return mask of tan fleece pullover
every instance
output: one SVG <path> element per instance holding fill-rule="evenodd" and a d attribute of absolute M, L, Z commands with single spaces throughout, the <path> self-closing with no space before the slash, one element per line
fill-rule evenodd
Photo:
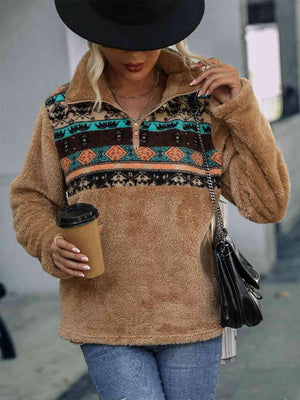
<path fill-rule="evenodd" d="M 162 49 L 157 64 L 169 76 L 160 104 L 146 113 L 137 127 L 133 126 L 133 121 L 118 105 L 101 76 L 99 82 L 103 102 L 100 113 L 91 110 L 95 96 L 87 78 L 86 69 L 89 51 L 82 58 L 70 82 L 62 85 L 50 94 L 41 105 L 23 167 L 10 186 L 10 203 L 17 240 L 30 255 L 39 259 L 43 269 L 53 277 L 60 278 L 61 320 L 58 331 L 59 336 L 74 343 L 145 344 L 182 343 L 209 339 L 221 334 L 219 296 L 214 270 L 209 228 L 213 213 L 196 124 L 190 108 L 196 97 L 200 110 L 200 129 L 207 155 L 217 201 L 221 194 L 236 206 L 243 217 L 258 223 L 273 223 L 281 221 L 285 214 L 289 200 L 290 182 L 286 164 L 276 142 L 269 123 L 261 111 L 249 80 L 241 78 L 242 88 L 237 97 L 222 105 L 212 96 L 195 97 L 201 85 L 190 87 L 191 76 L 180 55 L 172 49 Z M 78 202 L 90 203 L 99 210 L 98 223 L 104 227 L 101 236 L 106 272 L 98 277 L 90 279 L 70 276 L 58 269 L 53 262 L 49 244 L 59 230 L 55 223 L 57 211 L 66 205 Z M 134 136 L 134 127 L 139 135 Z"/>

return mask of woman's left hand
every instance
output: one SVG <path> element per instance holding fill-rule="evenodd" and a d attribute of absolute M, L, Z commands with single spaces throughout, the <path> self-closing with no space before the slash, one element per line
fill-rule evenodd
<path fill-rule="evenodd" d="M 225 103 L 229 101 L 238 95 L 242 87 L 238 73 L 237 68 L 227 64 L 221 62 L 217 59 L 212 57 L 207 59 L 216 65 L 212 67 L 208 66 L 209 68 L 203 72 L 195 79 L 194 84 L 198 84 L 203 80 L 205 80 L 201 89 L 199 95 L 207 94 L 211 94 L 221 103 Z M 205 65 L 202 61 L 198 61 L 200 62 L 195 63 L 193 67 L 195 69 L 205 66 Z"/>

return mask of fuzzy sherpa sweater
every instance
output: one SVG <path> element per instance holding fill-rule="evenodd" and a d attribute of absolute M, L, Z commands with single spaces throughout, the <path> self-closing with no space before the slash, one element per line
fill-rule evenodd
<path fill-rule="evenodd" d="M 196 97 L 202 85 L 190 86 L 191 76 L 184 64 L 181 55 L 174 50 L 162 49 L 157 63 L 168 76 L 161 102 L 143 116 L 134 136 L 133 120 L 118 106 L 101 75 L 99 83 L 103 102 L 100 113 L 91 110 L 95 96 L 87 78 L 86 69 L 89 51 L 82 57 L 71 80 L 48 95 L 41 105 L 23 167 L 10 186 L 10 201 L 17 240 L 30 255 L 39 259 L 43 269 L 52 276 L 60 279 L 61 321 L 58 330 L 59 336 L 73 343 L 142 344 L 184 343 L 212 338 L 222 333 L 219 298 L 209 234 L 209 227 L 213 213 L 195 120 L 190 110 L 196 99 L 200 108 L 200 128 L 209 161 L 217 202 L 221 194 L 237 207 L 243 217 L 260 224 L 279 222 L 284 217 L 289 200 L 290 182 L 287 167 L 268 121 L 262 113 L 249 80 L 240 77 L 242 88 L 238 96 L 221 105 L 212 95 Z M 55 223 L 57 212 L 67 204 L 72 204 L 87 201 L 99 210 L 98 224 L 103 226 L 101 237 L 106 272 L 96 278 L 88 279 L 67 275 L 54 265 L 49 245 L 59 230 Z"/>

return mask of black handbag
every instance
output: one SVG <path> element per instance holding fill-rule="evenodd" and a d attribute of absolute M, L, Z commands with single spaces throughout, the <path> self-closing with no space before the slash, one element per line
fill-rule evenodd
<path fill-rule="evenodd" d="M 207 183 L 213 205 L 215 216 L 215 226 L 212 243 L 214 268 L 219 290 L 221 309 L 221 327 L 239 328 L 243 325 L 250 327 L 258 325 L 263 319 L 260 305 L 258 301 L 263 298 L 257 289 L 261 289 L 259 283 L 260 275 L 238 250 L 233 241 L 229 236 L 223 221 L 222 213 L 220 207 L 216 202 L 211 176 L 209 170 L 208 163 L 202 139 L 197 116 L 200 108 L 196 105 L 192 112 L 197 122 L 197 129 L 207 177 Z"/>

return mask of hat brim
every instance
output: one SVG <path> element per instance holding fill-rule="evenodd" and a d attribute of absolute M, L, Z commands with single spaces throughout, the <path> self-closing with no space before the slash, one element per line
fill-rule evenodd
<path fill-rule="evenodd" d="M 66 26 L 79 36 L 89 41 L 113 48 L 128 50 L 145 51 L 158 49 L 173 45 L 184 39 L 188 36 L 196 29 L 203 17 L 205 7 L 204 0 L 174 0 L 174 5 L 170 13 L 162 18 L 151 23 L 140 25 L 135 25 L 117 24 L 100 16 L 88 2 L 84 0 L 55 0 L 55 6 L 60 17 Z"/>

